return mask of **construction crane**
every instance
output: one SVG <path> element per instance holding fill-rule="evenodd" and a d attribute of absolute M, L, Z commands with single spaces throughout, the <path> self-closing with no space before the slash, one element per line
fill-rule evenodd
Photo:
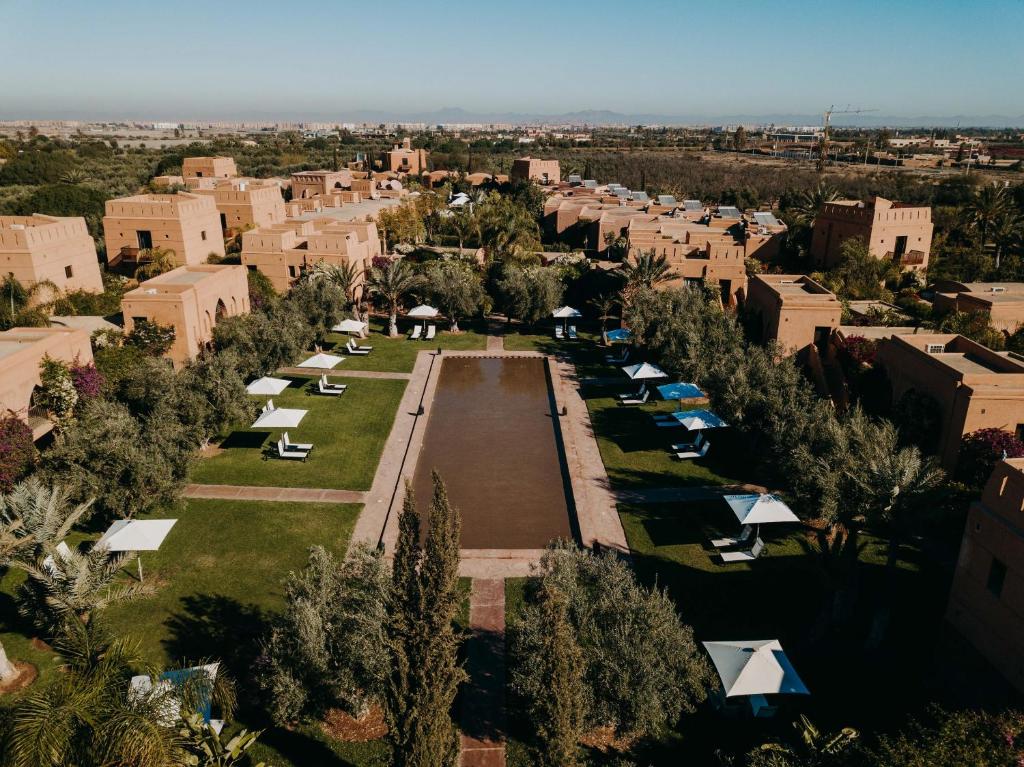
<path fill-rule="evenodd" d="M 823 114 L 823 132 L 819 148 L 819 153 L 817 163 L 817 169 L 819 173 L 823 172 L 825 167 L 830 135 L 830 121 L 833 114 L 859 114 L 878 111 L 877 109 L 853 109 L 848 106 L 844 109 L 836 109 L 832 104 Z"/>

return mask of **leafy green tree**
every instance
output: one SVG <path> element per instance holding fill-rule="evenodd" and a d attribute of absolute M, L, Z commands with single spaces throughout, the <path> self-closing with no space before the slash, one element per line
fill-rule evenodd
<path fill-rule="evenodd" d="M 431 302 L 435 304 L 450 321 L 452 332 L 459 332 L 458 322 L 460 317 L 472 315 L 479 311 L 485 302 L 486 296 L 481 275 L 472 264 L 460 258 L 442 258 L 429 263 L 424 272 L 424 289 Z"/>
<path fill-rule="evenodd" d="M 1020 764 L 1024 756 L 1024 716 L 1018 711 L 999 713 L 967 710 L 961 711 L 946 711 L 936 706 L 930 709 L 924 720 L 914 720 L 900 734 L 879 736 L 877 744 L 864 749 L 864 763 L 879 767 L 922 767 L 926 765 L 970 765 L 980 767 L 991 767 Z"/>
<path fill-rule="evenodd" d="M 628 565 L 610 551 L 598 556 L 561 541 L 551 544 L 540 561 L 540 587 L 564 595 L 569 626 L 581 653 L 581 668 L 585 689 L 585 725 L 589 728 L 611 725 L 619 735 L 630 737 L 655 737 L 676 723 L 683 711 L 692 712 L 718 679 L 698 650 L 691 629 L 680 622 L 675 606 L 663 590 L 647 590 L 638 583 Z M 542 600 L 528 599 L 520 619 L 510 626 L 511 689 L 531 708 L 550 700 L 551 670 L 543 648 L 550 648 L 552 625 Z"/>
<path fill-rule="evenodd" d="M 987 314 L 980 312 L 966 312 L 952 311 L 941 317 L 936 323 L 938 332 L 959 334 L 997 351 L 1002 350 L 1006 344 L 1006 338 L 1003 333 L 993 327 Z"/>
<path fill-rule="evenodd" d="M 408 485 L 399 524 L 400 530 L 392 568 L 391 613 L 387 628 L 388 646 L 391 657 L 388 682 L 385 688 L 385 709 L 393 763 L 398 767 L 438 767 L 455 765 L 458 757 L 460 737 L 450 714 L 459 685 L 466 678 L 458 660 L 459 639 L 453 627 L 461 599 L 458 584 L 460 521 L 457 511 L 450 506 L 442 479 L 433 473 L 434 492 L 429 513 L 429 527 L 425 544 L 420 543 L 418 514 L 411 489 Z"/>
<path fill-rule="evenodd" d="M 174 501 L 184 481 L 181 468 L 169 460 L 158 424 L 138 421 L 123 404 L 95 399 L 85 404 L 79 417 L 58 436 L 53 446 L 43 454 L 40 464 L 44 480 L 66 484 L 73 499 L 82 502 L 93 497 L 95 510 L 102 519 L 130 518 L 148 510 Z M 168 428 L 178 428 L 176 423 L 169 423 Z"/>
<path fill-rule="evenodd" d="M 355 293 L 363 270 L 355 263 L 347 261 L 341 264 L 329 264 L 319 260 L 308 273 L 307 278 L 312 281 L 324 280 L 334 285 L 341 291 L 345 298 L 345 309 L 355 304 Z"/>
<path fill-rule="evenodd" d="M 240 362 L 234 350 L 226 350 L 217 354 L 204 354 L 186 366 L 177 376 L 175 386 L 180 401 L 184 400 L 188 407 L 180 407 L 179 411 L 185 420 L 197 429 L 203 444 L 226 430 L 230 425 L 247 421 L 253 416 L 255 407 L 245 388 L 245 383 L 239 372 Z"/>
<path fill-rule="evenodd" d="M 245 378 L 269 375 L 281 367 L 291 365 L 312 344 L 313 334 L 308 324 L 296 313 L 275 303 L 262 310 L 245 315 L 224 318 L 213 327 L 214 348 L 219 352 L 232 349 L 237 356 L 239 373 Z"/>
<path fill-rule="evenodd" d="M 465 246 L 467 242 L 479 237 L 480 227 L 479 219 L 476 213 L 468 208 L 468 206 L 464 206 L 453 213 L 448 220 L 448 224 L 457 239 L 460 253 Z"/>
<path fill-rule="evenodd" d="M 564 294 L 564 287 L 556 271 L 547 267 L 533 266 L 522 267 L 514 264 L 506 264 L 501 270 L 501 275 L 496 282 L 497 292 L 502 305 L 510 320 L 516 318 L 527 324 L 535 324 L 551 315 L 561 302 Z"/>
<path fill-rule="evenodd" d="M 899 275 L 899 267 L 891 260 L 876 257 L 871 254 L 865 241 L 858 238 L 849 238 L 843 242 L 840 248 L 840 258 L 838 266 L 827 275 L 830 285 L 841 298 L 848 300 L 875 299 L 890 300 L 892 296 L 885 286 L 885 282 L 897 279 Z"/>
<path fill-rule="evenodd" d="M 332 280 L 316 279 L 303 279 L 296 284 L 281 304 L 306 320 L 313 333 L 315 342 L 321 343 L 331 328 L 343 318 L 347 297 L 342 287 Z"/>
<path fill-rule="evenodd" d="M 384 629 L 388 618 L 388 581 L 386 569 L 380 553 L 365 547 L 356 548 L 343 562 L 338 562 L 324 547 L 311 547 L 307 567 L 299 573 L 290 573 L 285 586 L 286 607 L 275 622 L 266 644 L 260 666 L 261 683 L 268 694 L 271 712 L 276 723 L 283 725 L 302 720 L 319 720 L 330 708 L 340 708 L 355 717 L 362 716 L 382 694 L 388 666 L 388 655 Z"/>
<path fill-rule="evenodd" d="M 406 201 L 397 206 L 382 210 L 378 215 L 377 224 L 385 240 L 385 244 L 390 241 L 392 245 L 402 245 L 413 246 L 419 244 L 426 236 L 426 230 L 421 213 L 414 202 Z"/>
<path fill-rule="evenodd" d="M 175 250 L 156 247 L 139 251 L 138 258 L 140 265 L 136 272 L 136 277 L 140 282 L 155 277 L 172 270 L 178 265 Z"/>
<path fill-rule="evenodd" d="M 186 743 L 186 749 L 190 752 L 183 763 L 191 767 L 240 767 L 253 764 L 245 753 L 257 743 L 262 731 L 250 732 L 244 729 L 225 742 L 223 735 L 212 728 L 205 722 L 202 715 L 196 713 L 182 717 L 182 727 L 179 732 Z M 252 767 L 265 767 L 265 762 L 259 762 Z"/>
<path fill-rule="evenodd" d="M 45 280 L 35 283 L 29 287 L 24 286 L 10 273 L 0 281 L 0 330 L 6 330 L 15 327 L 45 327 L 49 325 L 49 311 L 52 301 L 46 300 L 57 293 L 56 286 L 51 282 Z"/>
<path fill-rule="evenodd" d="M 50 414 L 60 423 L 73 416 L 74 411 L 79 399 L 78 393 L 75 387 L 69 367 L 61 361 L 46 356 L 40 364 L 40 378 L 41 388 L 39 404 L 47 409 Z"/>
<path fill-rule="evenodd" d="M 527 262 L 535 260 L 534 253 L 540 249 L 540 232 L 534 216 L 522 205 L 507 197 L 493 195 L 481 206 L 479 216 L 480 240 L 489 260 Z"/>
<path fill-rule="evenodd" d="M 422 281 L 420 277 L 403 258 L 390 259 L 385 266 L 373 266 L 367 276 L 367 288 L 371 296 L 380 302 L 389 314 L 388 334 L 392 337 L 398 336 L 397 321 L 398 312 L 405 298 L 420 286 Z"/>
<path fill-rule="evenodd" d="M 805 715 L 800 714 L 799 720 L 792 723 L 799 736 L 799 740 L 794 743 L 785 743 L 773 742 L 764 744 L 747 755 L 746 760 L 746 767 L 827 767 L 844 763 L 848 764 L 853 760 L 846 758 L 851 756 L 860 734 L 855 729 L 847 727 L 835 732 L 823 732 Z"/>

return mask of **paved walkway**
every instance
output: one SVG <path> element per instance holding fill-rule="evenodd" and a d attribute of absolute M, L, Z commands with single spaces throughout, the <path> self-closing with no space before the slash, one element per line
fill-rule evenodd
<path fill-rule="evenodd" d="M 266 487 L 210 484 L 192 484 L 186 485 L 183 495 L 188 498 L 223 499 L 261 501 L 276 501 L 346 503 L 362 504 L 365 500 L 366 493 L 359 491 L 329 489 Z"/>
<path fill-rule="evenodd" d="M 461 767 L 506 767 L 505 746 L 505 684 L 506 672 L 505 649 L 505 584 L 503 579 L 485 579 L 473 578 L 470 599 L 470 636 L 466 642 L 466 670 L 470 679 L 460 695 Z"/>
<path fill-rule="evenodd" d="M 278 374 L 303 376 L 316 375 L 320 373 L 326 373 L 332 376 L 339 376 L 374 379 L 384 379 L 409 380 L 413 374 L 400 372 L 386 371 L 371 371 L 348 369 L 342 367 L 330 369 L 326 368 L 309 368 L 287 367 L 278 369 Z"/>
<path fill-rule="evenodd" d="M 486 351 L 491 352 L 499 352 L 504 350 L 504 338 L 506 326 L 505 322 L 493 319 L 489 319 L 487 324 L 488 330 Z"/>

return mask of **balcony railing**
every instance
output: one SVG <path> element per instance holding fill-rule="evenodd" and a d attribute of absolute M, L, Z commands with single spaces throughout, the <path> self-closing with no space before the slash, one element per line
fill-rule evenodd
<path fill-rule="evenodd" d="M 925 264 L 926 255 L 923 251 L 912 250 L 904 253 L 898 260 L 899 265 L 904 266 L 914 266 Z M 891 260 L 895 260 L 895 253 L 889 252 L 886 257 Z"/>

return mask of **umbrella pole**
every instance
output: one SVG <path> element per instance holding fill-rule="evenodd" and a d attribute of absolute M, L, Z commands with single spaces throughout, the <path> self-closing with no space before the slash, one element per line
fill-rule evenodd
<path fill-rule="evenodd" d="M 143 571 L 141 557 L 140 555 L 137 559 L 137 562 L 139 578 L 140 583 L 143 582 Z"/>

